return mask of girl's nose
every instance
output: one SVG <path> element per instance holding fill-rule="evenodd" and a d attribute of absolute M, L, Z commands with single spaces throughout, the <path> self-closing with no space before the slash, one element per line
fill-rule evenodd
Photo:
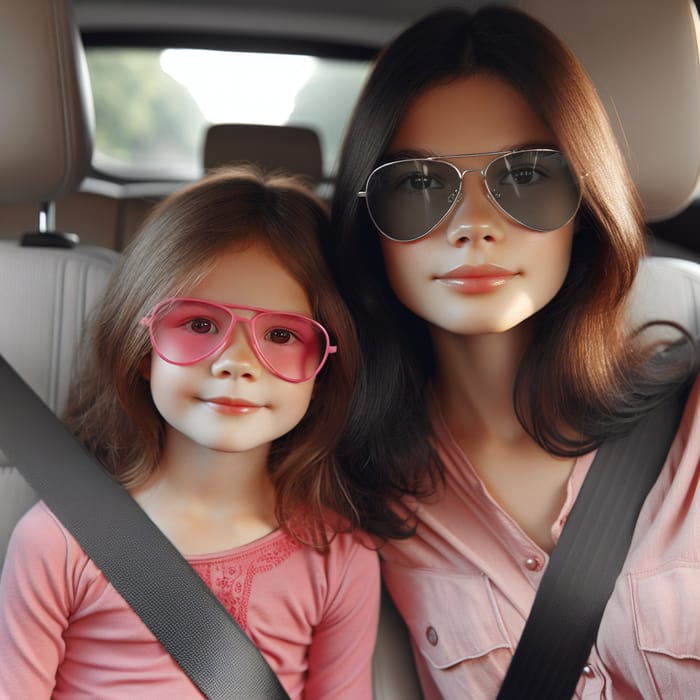
<path fill-rule="evenodd" d="M 215 357 L 211 364 L 211 373 L 218 377 L 258 379 L 261 374 L 262 367 L 252 346 L 244 324 L 239 323 L 234 329 L 227 344 Z"/>

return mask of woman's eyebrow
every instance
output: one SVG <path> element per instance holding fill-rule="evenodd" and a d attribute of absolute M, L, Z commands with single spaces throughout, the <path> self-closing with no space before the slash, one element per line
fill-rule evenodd
<path fill-rule="evenodd" d="M 501 148 L 488 151 L 483 151 L 471 153 L 436 153 L 432 151 L 415 149 L 405 149 L 388 153 L 380 159 L 380 164 L 401 160 L 448 157 L 460 155 L 479 155 L 491 153 L 507 153 L 513 151 L 518 151 L 534 149 L 550 149 L 557 150 L 558 146 L 548 141 L 529 141 L 505 145 Z"/>
<path fill-rule="evenodd" d="M 529 141 L 527 142 L 522 142 L 505 146 L 503 150 L 512 151 L 516 151 L 536 149 L 547 149 L 558 150 L 559 146 L 550 141 Z"/>
<path fill-rule="evenodd" d="M 380 164 L 384 164 L 389 162 L 401 160 L 416 159 L 434 157 L 438 155 L 430 151 L 414 149 L 403 149 L 405 150 L 393 151 L 386 154 L 380 159 Z"/>

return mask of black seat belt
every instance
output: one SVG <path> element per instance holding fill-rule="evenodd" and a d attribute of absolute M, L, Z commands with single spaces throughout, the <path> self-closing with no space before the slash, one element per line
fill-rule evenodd
<path fill-rule="evenodd" d="M 205 696 L 213 700 L 288 700 L 288 696 L 260 652 L 189 564 L 129 495 L 76 440 L 63 424 L 0 355 L 0 386 L 3 390 L 0 405 L 0 446 L 16 465 L 26 480 L 81 545 L 83 549 Z"/>
<path fill-rule="evenodd" d="M 663 465 L 679 424 L 687 396 L 687 382 L 678 385 L 662 403 L 645 415 L 628 435 L 606 442 L 600 447 L 586 477 L 538 587 L 532 608 L 496 700 L 568 700 L 572 697 L 595 640 L 603 613 L 627 554 L 640 510 Z M 685 344 L 661 356 L 687 351 L 691 345 Z"/>

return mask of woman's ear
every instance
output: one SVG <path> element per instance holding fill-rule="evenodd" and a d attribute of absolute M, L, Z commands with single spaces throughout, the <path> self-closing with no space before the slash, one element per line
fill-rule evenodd
<path fill-rule="evenodd" d="M 139 371 L 140 373 L 146 381 L 150 381 L 151 369 L 151 355 L 145 355 L 139 364 Z"/>

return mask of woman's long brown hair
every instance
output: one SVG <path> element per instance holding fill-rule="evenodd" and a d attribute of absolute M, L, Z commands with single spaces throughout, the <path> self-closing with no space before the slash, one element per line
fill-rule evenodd
<path fill-rule="evenodd" d="M 404 536 L 411 531 L 390 506 L 405 493 L 417 496 L 429 494 L 441 479 L 442 465 L 429 440 L 431 423 L 426 404 L 426 393 L 434 374 L 435 362 L 426 323 L 409 312 L 395 296 L 388 283 L 376 231 L 357 192 L 363 190 L 369 173 L 382 161 L 396 129 L 411 103 L 428 88 L 476 74 L 494 75 L 517 90 L 553 132 L 582 184 L 583 200 L 577 219 L 569 273 L 558 295 L 533 318 L 534 338 L 524 355 L 514 390 L 514 405 L 523 426 L 543 448 L 556 455 L 577 455 L 628 429 L 651 404 L 649 398 L 669 378 L 656 376 L 646 361 L 656 346 L 634 341 L 625 319 L 627 299 L 645 248 L 645 228 L 639 199 L 605 112 L 591 81 L 571 51 L 543 25 L 518 10 L 489 6 L 472 13 L 462 9 L 440 10 L 410 27 L 381 54 L 355 108 L 340 158 L 332 215 L 333 240 L 327 254 L 356 322 L 363 359 L 347 430 L 339 453 L 365 528 L 385 538 Z"/>

